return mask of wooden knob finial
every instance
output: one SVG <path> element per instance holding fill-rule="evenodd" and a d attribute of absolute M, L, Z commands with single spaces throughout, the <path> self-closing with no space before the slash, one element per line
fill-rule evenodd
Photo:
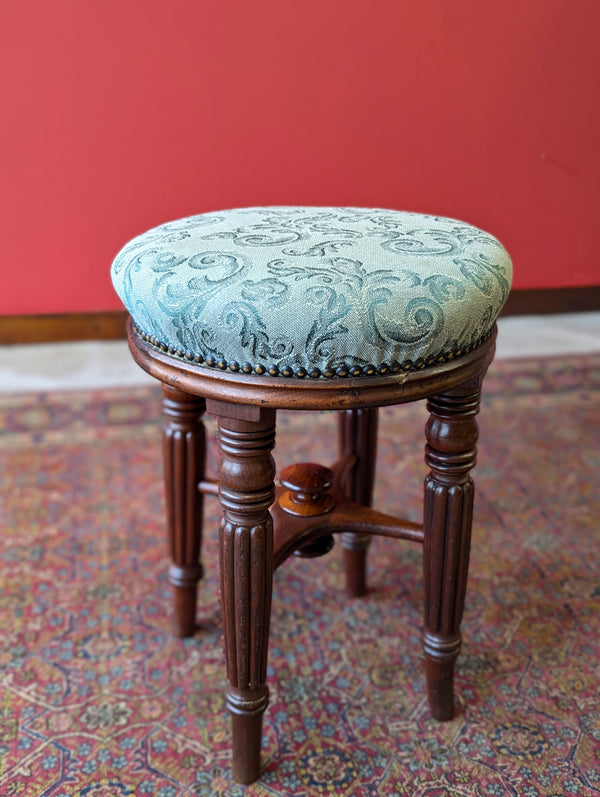
<path fill-rule="evenodd" d="M 292 515 L 305 517 L 318 516 L 331 511 L 335 504 L 333 499 L 327 492 L 333 484 L 334 474 L 329 468 L 313 463 L 306 463 L 287 467 L 280 474 L 280 482 L 286 489 L 280 497 L 279 502 L 282 509 Z"/>

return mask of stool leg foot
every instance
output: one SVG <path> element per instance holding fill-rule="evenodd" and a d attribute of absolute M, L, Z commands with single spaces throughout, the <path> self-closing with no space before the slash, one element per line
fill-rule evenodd
<path fill-rule="evenodd" d="M 220 496 L 223 516 L 220 529 L 220 551 L 221 595 L 228 682 L 227 704 L 232 716 L 233 748 L 233 777 L 237 781 L 248 785 L 260 775 L 260 759 L 262 716 L 268 704 L 266 676 L 273 570 L 273 526 L 269 509 L 275 497 L 274 479 L 275 467 L 271 452 L 275 436 L 275 413 L 271 410 L 261 411 L 259 420 L 248 421 L 222 416 L 218 417 L 220 454 L 219 463 Z"/>
<path fill-rule="evenodd" d="M 175 567 L 169 568 L 169 581 L 173 590 L 173 612 L 172 629 L 173 635 L 179 638 L 184 638 L 193 635 L 197 629 L 196 615 L 197 609 L 197 583 L 200 577 L 193 575 L 190 580 L 193 582 L 191 586 L 179 586 L 175 583 L 176 579 L 179 574 Z"/>
<path fill-rule="evenodd" d="M 202 417 L 206 407 L 204 399 L 185 393 L 167 385 L 163 385 L 163 452 L 169 545 L 172 564 L 169 570 L 169 580 L 174 592 L 174 634 L 179 637 L 191 636 L 196 629 L 197 584 L 204 572 L 200 561 L 202 534 L 202 513 L 203 497 L 198 488 L 198 483 L 204 478 L 205 458 L 205 432 Z"/>
<path fill-rule="evenodd" d="M 431 471 L 425 482 L 423 569 L 425 601 L 425 630 L 423 641 L 425 655 L 429 703 L 433 717 L 440 720 L 450 720 L 454 713 L 454 695 L 453 682 L 454 664 L 461 645 L 460 623 L 462 618 L 467 579 L 473 506 L 474 488 L 469 472 L 475 463 L 478 430 L 475 419 L 479 406 L 482 376 L 428 401 L 430 417 L 426 427 L 427 441 L 425 459 Z"/>
<path fill-rule="evenodd" d="M 341 539 L 344 550 L 344 561 L 346 585 L 346 592 L 349 597 L 354 598 L 363 597 L 367 592 L 366 572 L 367 550 L 371 542 L 371 537 L 367 535 L 361 535 L 354 533 L 342 533 Z"/>
<path fill-rule="evenodd" d="M 352 453 L 357 457 L 356 464 L 350 472 L 343 486 L 346 495 L 351 499 L 366 506 L 371 506 L 374 485 L 377 442 L 378 414 L 377 407 L 367 409 L 352 409 L 339 412 L 339 447 L 342 455 Z M 347 594 L 351 597 L 362 597 L 367 593 L 366 572 L 367 550 L 371 542 L 370 535 L 347 532 L 341 535 L 344 556 Z"/>
<path fill-rule="evenodd" d="M 232 719 L 232 773 L 235 781 L 242 784 L 250 784 L 259 778 L 261 768 L 260 759 L 262 736 L 262 723 L 264 708 L 254 713 L 248 712 L 243 714 L 231 713 Z M 268 694 L 264 699 L 268 701 Z"/>

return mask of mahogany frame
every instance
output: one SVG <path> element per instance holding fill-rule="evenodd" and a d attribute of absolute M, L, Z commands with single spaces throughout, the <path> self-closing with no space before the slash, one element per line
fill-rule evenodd
<path fill-rule="evenodd" d="M 429 705 L 434 718 L 448 721 L 454 714 L 453 666 L 461 646 L 460 626 L 466 589 L 474 493 L 470 472 L 476 461 L 477 421 L 482 380 L 493 357 L 495 334 L 476 350 L 453 361 L 416 371 L 386 376 L 321 380 L 243 375 L 204 367 L 169 355 L 143 340 L 129 323 L 129 344 L 136 363 L 163 384 L 165 485 L 171 560 L 169 575 L 175 598 L 175 634 L 186 637 L 196 631 L 197 584 L 201 577 L 202 498 L 206 493 L 219 494 L 222 511 L 220 534 L 220 578 L 228 684 L 227 704 L 232 716 L 233 776 L 240 783 L 251 783 L 259 776 L 262 717 L 268 703 L 266 676 L 273 571 L 291 554 L 314 556 L 328 552 L 333 534 L 341 534 L 346 566 L 347 590 L 353 596 L 365 594 L 365 556 L 371 537 L 377 534 L 423 543 L 424 609 L 424 646 Z M 425 483 L 423 525 L 392 517 L 370 508 L 374 483 L 378 407 L 415 401 L 428 399 L 425 458 L 430 471 Z M 336 410 L 339 414 L 340 459 L 330 469 L 311 464 L 294 466 L 280 474 L 284 486 L 275 488 L 275 463 L 272 456 L 277 409 Z M 218 481 L 205 480 L 205 436 L 202 416 L 206 412 L 217 417 L 219 446 Z"/>

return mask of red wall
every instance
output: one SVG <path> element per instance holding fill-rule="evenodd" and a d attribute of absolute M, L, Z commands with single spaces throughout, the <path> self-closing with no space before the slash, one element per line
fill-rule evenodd
<path fill-rule="evenodd" d="M 341 0 L 19 0 L 4 7 L 0 36 L 0 79 L 3 118 L 0 125 L 2 257 L 1 313 L 45 313 L 119 308 L 107 275 L 113 255 L 128 238 L 159 222 L 198 212 L 250 204 L 354 204 L 426 211 L 464 218 L 497 234 L 514 255 L 517 287 L 575 286 L 600 282 L 596 245 L 600 187 L 600 104 L 598 100 L 600 3 L 595 0 Z"/>

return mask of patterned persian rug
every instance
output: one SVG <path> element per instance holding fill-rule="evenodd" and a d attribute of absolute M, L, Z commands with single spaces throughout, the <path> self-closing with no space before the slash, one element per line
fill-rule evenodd
<path fill-rule="evenodd" d="M 456 671 L 458 714 L 449 724 L 431 721 L 427 711 L 420 640 L 422 595 L 419 549 L 409 543 L 377 540 L 371 548 L 368 598 L 348 601 L 343 594 L 340 545 L 325 559 L 286 562 L 275 577 L 269 675 L 271 702 L 265 718 L 264 771 L 260 781 L 245 790 L 230 781 L 229 724 L 223 697 L 224 682 L 216 565 L 217 501 L 209 497 L 204 561 L 208 573 L 201 586 L 200 632 L 184 642 L 170 637 L 170 594 L 166 574 L 157 388 L 0 397 L 0 623 L 0 794 L 24 797 L 231 795 L 479 795 L 483 797 L 600 794 L 600 356 L 495 363 L 487 380 L 481 417 L 475 524 L 462 653 Z M 376 507 L 416 519 L 420 517 L 424 405 L 411 405 L 382 411 Z M 333 461 L 335 445 L 335 417 L 282 414 L 278 434 L 279 465 L 302 460 Z"/>

